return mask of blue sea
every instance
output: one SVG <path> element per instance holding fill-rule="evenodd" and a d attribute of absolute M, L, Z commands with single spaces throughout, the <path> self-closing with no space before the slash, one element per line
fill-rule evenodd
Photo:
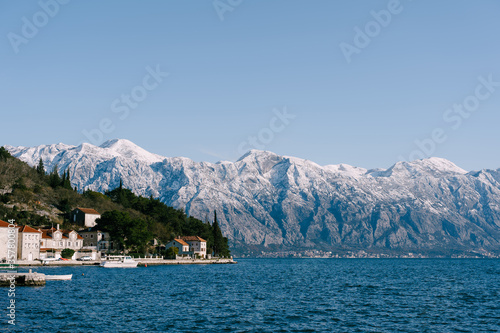
<path fill-rule="evenodd" d="M 48 281 L 45 287 L 16 287 L 16 326 L 7 325 L 7 315 L 2 315 L 1 331 L 6 332 L 296 332 L 500 332 L 500 260 L 466 259 L 239 259 L 237 265 L 187 265 L 139 267 L 135 269 L 107 269 L 96 267 L 41 267 L 34 270 L 48 274 L 73 274 L 72 281 Z M 0 288 L 4 307 L 8 305 L 7 288 Z"/>

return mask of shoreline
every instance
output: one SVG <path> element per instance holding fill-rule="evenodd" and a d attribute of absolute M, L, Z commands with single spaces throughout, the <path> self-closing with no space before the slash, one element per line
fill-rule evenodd
<path fill-rule="evenodd" d="M 146 259 L 148 258 L 138 260 L 138 266 L 142 266 L 179 265 L 189 265 L 226 264 L 237 264 L 237 262 L 232 259 L 192 259 L 186 260 L 164 259 Z M 44 264 L 40 261 L 37 260 L 33 261 L 26 261 L 18 260 L 16 263 L 18 267 L 51 267 L 82 266 L 99 266 L 101 262 L 100 260 L 96 261 L 79 261 L 75 260 L 65 261 L 51 261 Z"/>

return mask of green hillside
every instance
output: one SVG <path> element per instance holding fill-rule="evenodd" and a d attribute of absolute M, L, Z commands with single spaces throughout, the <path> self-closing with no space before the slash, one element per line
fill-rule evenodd
<path fill-rule="evenodd" d="M 207 240 L 207 248 L 222 256 L 228 256 L 229 252 L 227 239 L 223 237 L 215 217 L 212 224 L 187 216 L 184 211 L 172 208 L 151 197 L 145 198 L 137 196 L 131 191 L 121 186 L 111 191 L 104 193 L 89 191 L 80 193 L 71 187 L 69 171 L 63 171 L 61 176 L 59 170 L 45 170 L 42 162 L 34 168 L 10 155 L 6 149 L 0 146 L 0 220 L 15 219 L 17 224 L 35 226 L 49 226 L 58 223 L 64 228 L 71 228 L 77 230 L 81 227 L 70 224 L 69 213 L 76 207 L 94 208 L 103 216 L 97 226 L 104 231 L 108 231 L 114 240 L 133 251 L 143 252 L 147 250 L 151 241 L 154 237 L 161 243 L 165 243 L 180 235 L 197 235 Z"/>

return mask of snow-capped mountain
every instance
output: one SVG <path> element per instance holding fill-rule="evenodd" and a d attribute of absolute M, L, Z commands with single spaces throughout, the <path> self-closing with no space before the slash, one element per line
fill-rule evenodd
<path fill-rule="evenodd" d="M 81 190 L 86 189 L 102 191 L 118 186 L 121 177 L 125 186 L 140 195 L 157 197 L 169 205 L 185 209 L 188 214 L 203 219 L 217 209 L 223 232 L 234 242 L 255 245 L 275 245 L 302 247 L 343 248 L 367 249 L 372 248 L 414 250 L 469 249 L 498 251 L 500 247 L 500 170 L 484 170 L 477 172 L 467 172 L 446 159 L 433 158 L 409 162 L 399 162 L 388 169 L 368 170 L 343 164 L 323 166 L 298 158 L 277 155 L 271 152 L 252 150 L 235 162 L 198 163 L 184 157 L 169 158 L 150 153 L 126 140 L 110 140 L 99 147 L 88 144 L 73 146 L 61 144 L 32 147 L 5 147 L 15 156 L 35 166 L 41 157 L 49 172 L 57 165 L 60 171 L 69 168 L 74 186 Z"/>

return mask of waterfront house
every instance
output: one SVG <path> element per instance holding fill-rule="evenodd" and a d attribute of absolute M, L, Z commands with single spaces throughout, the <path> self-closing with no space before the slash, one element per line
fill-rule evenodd
<path fill-rule="evenodd" d="M 202 258 L 206 258 L 206 240 L 205 240 L 198 236 L 184 236 L 180 238 L 189 245 L 189 252 L 191 252 L 194 256 L 198 256 Z"/>
<path fill-rule="evenodd" d="M 83 239 L 76 231 L 72 230 L 60 230 L 58 223 L 57 228 L 41 229 L 42 235 L 40 249 L 40 257 L 43 258 L 52 257 L 59 258 L 61 255 L 61 251 L 66 248 L 75 250 L 75 254 L 72 259 L 76 259 L 76 252 L 80 250 L 83 246 Z"/>
<path fill-rule="evenodd" d="M 189 254 L 189 244 L 179 238 L 177 238 L 173 240 L 165 245 L 165 248 L 168 249 L 172 247 L 174 247 L 178 249 L 178 255 L 181 256 L 185 256 Z"/>
<path fill-rule="evenodd" d="M 9 227 L 10 223 L 0 220 L 0 261 L 5 262 L 9 256 L 9 249 L 8 245 L 9 243 L 9 239 L 14 239 L 16 245 L 18 241 L 18 232 L 16 228 Z M 17 246 L 15 246 L 13 250 L 17 253 Z M 17 256 L 12 259 L 17 259 Z M 12 240 L 11 243 L 12 245 Z"/>
<path fill-rule="evenodd" d="M 17 228 L 18 234 L 18 238 L 17 255 L 18 259 L 23 260 L 27 260 L 32 261 L 40 258 L 40 245 L 42 232 L 33 228 L 29 226 L 25 225 Z"/>
<path fill-rule="evenodd" d="M 95 226 L 96 224 L 96 220 L 102 216 L 96 210 L 87 208 L 83 208 L 77 207 L 77 208 L 73 210 L 70 214 L 70 220 L 74 224 L 80 225 L 84 227 L 91 228 Z"/>
<path fill-rule="evenodd" d="M 97 229 L 97 227 L 92 227 L 94 228 L 89 228 L 78 231 L 78 232 L 83 239 L 83 245 L 84 249 L 94 249 L 99 252 L 106 252 L 113 249 L 113 245 L 109 233 Z"/>
<path fill-rule="evenodd" d="M 179 249 L 178 254 L 180 256 L 187 256 L 195 258 L 196 257 L 206 258 L 206 241 L 198 236 L 179 236 L 172 241 L 166 244 L 165 248 L 167 249 L 171 247 L 175 247 Z"/>

